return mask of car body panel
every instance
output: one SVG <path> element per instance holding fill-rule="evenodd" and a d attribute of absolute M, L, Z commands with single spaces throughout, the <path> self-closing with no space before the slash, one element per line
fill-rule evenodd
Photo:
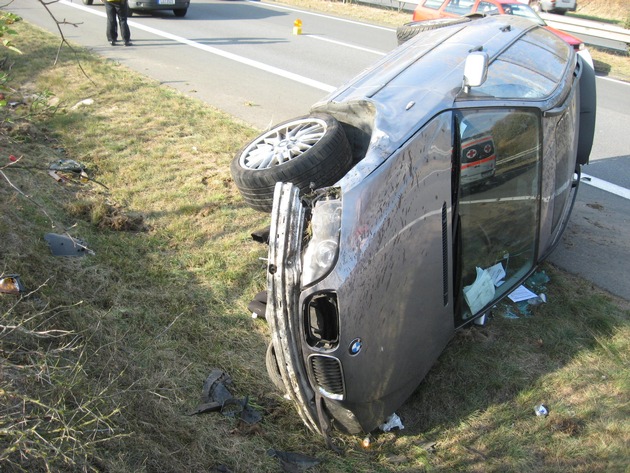
<path fill-rule="evenodd" d="M 543 11 L 552 12 L 556 12 L 563 13 L 567 11 L 576 11 L 577 7 L 577 0 L 539 0 L 540 7 Z"/>
<path fill-rule="evenodd" d="M 270 325 L 279 373 L 306 426 L 325 435 L 333 423 L 350 432 L 370 432 L 396 410 L 417 387 L 457 329 L 479 317 L 527 277 L 558 241 L 570 212 L 576 163 L 580 104 L 579 82 L 585 63 L 566 43 L 529 20 L 502 14 L 418 34 L 370 68 L 313 106 L 312 112 L 332 114 L 342 124 L 353 149 L 354 165 L 332 188 L 317 189 L 309 197 L 301 196 L 293 183 L 276 184 L 269 243 L 267 319 Z M 331 200 L 340 206 L 337 256 L 317 280 L 304 279 L 305 257 L 313 240 L 311 224 Z M 486 247 L 478 255 L 476 234 L 485 227 L 498 240 L 499 258 L 506 271 L 506 284 L 473 306 L 466 291 L 476 284 L 474 267 L 486 268 L 498 249 Z M 495 168 L 483 191 L 467 189 L 460 151 L 475 143 L 492 146 L 486 157 L 494 156 Z M 486 83 L 466 91 L 461 78 L 469 51 L 485 51 L 490 63 Z"/>

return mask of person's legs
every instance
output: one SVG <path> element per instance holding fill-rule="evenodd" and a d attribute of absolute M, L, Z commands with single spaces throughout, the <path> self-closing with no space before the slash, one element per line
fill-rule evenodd
<path fill-rule="evenodd" d="M 117 5 L 117 11 L 119 22 L 121 34 L 123 40 L 126 46 L 130 44 L 130 31 L 127 23 L 128 9 L 128 5 L 126 1 L 124 1 Z"/>
<path fill-rule="evenodd" d="M 116 8 L 112 3 L 108 2 L 104 2 L 107 17 L 107 21 L 106 32 L 107 40 L 112 44 L 114 44 L 117 38 L 116 12 Z"/>

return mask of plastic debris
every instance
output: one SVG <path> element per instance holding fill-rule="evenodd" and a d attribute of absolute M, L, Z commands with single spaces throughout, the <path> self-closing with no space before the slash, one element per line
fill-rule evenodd
<path fill-rule="evenodd" d="M 54 256 L 84 256 L 87 254 L 94 254 L 94 252 L 87 247 L 87 243 L 79 239 L 73 238 L 67 235 L 54 234 L 52 233 L 47 233 L 44 237 L 48 244 Z"/>
<path fill-rule="evenodd" d="M 549 412 L 546 406 L 542 404 L 539 405 L 535 407 L 535 412 L 537 416 L 541 416 L 544 417 L 548 416 Z"/>
<path fill-rule="evenodd" d="M 242 421 L 250 425 L 258 423 L 262 420 L 262 414 L 250 406 L 248 397 L 242 398 L 237 398 L 233 396 L 229 389 L 232 383 L 231 377 L 226 373 L 219 369 L 213 369 L 204 383 L 202 390 L 201 403 L 194 409 L 187 414 L 191 416 L 212 412 L 220 412 L 227 417 L 238 418 Z"/>
<path fill-rule="evenodd" d="M 94 100 L 90 98 L 82 100 L 81 100 L 71 107 L 71 110 L 75 110 L 83 106 L 88 106 L 94 104 Z"/>
<path fill-rule="evenodd" d="M 251 318 L 256 318 L 260 317 L 265 318 L 267 301 L 267 291 L 260 291 L 255 297 L 248 305 L 248 309 L 253 317 Z"/>
<path fill-rule="evenodd" d="M 22 284 L 18 275 L 7 275 L 0 278 L 0 293 L 8 294 L 12 294 L 16 295 L 24 292 L 24 288 Z"/>
<path fill-rule="evenodd" d="M 53 162 L 49 165 L 49 169 L 54 171 L 71 172 L 79 173 L 85 170 L 86 166 L 76 161 L 68 159 L 61 159 Z"/>
<path fill-rule="evenodd" d="M 403 430 L 404 426 L 399 416 L 394 412 L 391 416 L 389 416 L 385 423 L 378 427 L 384 432 L 388 432 L 397 427 L 399 430 Z"/>
<path fill-rule="evenodd" d="M 277 458 L 283 471 L 289 473 L 297 473 L 302 472 L 321 463 L 319 459 L 298 453 L 278 451 L 274 449 L 270 449 L 266 452 L 269 456 Z"/>

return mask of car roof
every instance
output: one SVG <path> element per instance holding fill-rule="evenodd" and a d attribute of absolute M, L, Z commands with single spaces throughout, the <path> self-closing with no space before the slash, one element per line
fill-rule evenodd
<path fill-rule="evenodd" d="M 509 15 L 499 15 L 480 18 L 420 33 L 393 51 L 372 67 L 313 106 L 313 111 L 325 111 L 332 114 L 341 113 L 346 118 L 354 113 L 347 111 L 360 104 L 373 110 L 375 120 L 371 127 L 378 129 L 383 140 L 380 147 L 385 158 L 432 117 L 444 110 L 452 108 L 456 102 L 463 101 L 489 105 L 524 102 L 543 109 L 552 107 L 559 101 L 570 78 L 567 69 L 575 67 L 575 55 L 572 49 L 556 35 L 526 19 Z M 470 94 L 462 94 L 464 63 L 472 50 L 480 50 L 488 54 L 490 61 L 487 80 L 481 87 L 472 89 Z"/>

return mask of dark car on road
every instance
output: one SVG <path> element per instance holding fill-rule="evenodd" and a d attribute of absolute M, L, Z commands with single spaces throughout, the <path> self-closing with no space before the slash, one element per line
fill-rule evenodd
<path fill-rule="evenodd" d="M 483 317 L 494 305 L 521 284 L 558 243 L 570 214 L 577 190 L 581 165 L 587 164 L 593 138 L 595 114 L 595 80 L 592 65 L 559 37 L 531 21 L 510 14 L 476 19 L 466 18 L 418 34 L 312 108 L 309 115 L 284 122 L 247 144 L 232 162 L 232 174 L 247 204 L 271 213 L 266 293 L 258 298 L 270 327 L 271 338 L 267 356 L 268 373 L 280 391 L 293 400 L 305 425 L 325 435 L 333 425 L 350 433 L 371 432 L 391 416 L 418 386 L 456 331 Z M 479 173 L 469 170 L 471 165 L 480 164 Z"/>
<path fill-rule="evenodd" d="M 190 0 L 128 0 L 128 16 L 132 16 L 134 12 L 151 12 L 156 11 L 171 10 L 176 17 L 184 17 L 188 10 L 190 4 Z M 92 5 L 94 0 L 82 0 L 85 5 Z"/>

